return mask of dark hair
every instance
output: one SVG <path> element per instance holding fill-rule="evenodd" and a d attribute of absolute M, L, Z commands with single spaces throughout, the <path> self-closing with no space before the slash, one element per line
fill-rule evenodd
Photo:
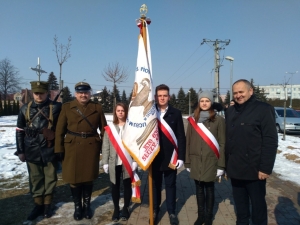
<path fill-rule="evenodd" d="M 253 85 L 251 84 L 252 83 L 245 79 L 240 79 L 236 81 L 235 81 L 232 86 L 236 84 L 237 83 L 243 82 L 247 87 L 248 89 L 252 88 L 250 89 L 254 89 Z"/>
<path fill-rule="evenodd" d="M 124 110 L 125 114 L 125 118 L 127 118 L 128 112 L 128 106 L 126 104 L 119 102 L 121 103 L 117 103 L 114 110 L 113 115 L 113 122 L 114 124 L 118 124 L 119 123 L 116 113 L 117 106 L 121 106 Z"/>
<path fill-rule="evenodd" d="M 169 87 L 168 86 L 164 84 L 161 84 L 157 86 L 155 90 L 155 94 L 157 95 L 157 92 L 160 90 L 167 90 L 169 95 Z"/>
<path fill-rule="evenodd" d="M 194 118 L 196 122 L 199 120 L 201 111 L 204 111 L 202 110 L 201 109 L 198 101 L 198 107 L 195 108 L 194 113 Z M 215 119 L 216 114 L 212 106 L 211 104 L 211 106 L 208 110 L 209 114 L 209 119 L 210 121 L 214 121 Z"/>

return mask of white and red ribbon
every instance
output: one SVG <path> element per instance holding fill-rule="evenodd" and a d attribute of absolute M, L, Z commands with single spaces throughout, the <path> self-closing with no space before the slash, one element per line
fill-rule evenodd
<path fill-rule="evenodd" d="M 105 127 L 105 131 L 106 131 L 109 138 L 117 153 L 121 159 L 123 164 L 129 175 L 131 179 L 132 189 L 132 202 L 140 203 L 141 201 L 140 188 L 141 182 L 136 171 L 132 171 L 132 167 L 131 166 L 133 161 L 130 155 L 123 146 L 122 141 L 114 125 L 113 124 L 109 124 L 109 125 Z"/>
<path fill-rule="evenodd" d="M 169 125 L 166 122 L 162 117 L 162 120 L 159 116 L 157 117 L 158 121 L 158 125 L 159 129 L 163 132 L 170 142 L 173 144 L 174 148 L 170 162 L 169 167 L 175 170 L 178 158 L 178 148 L 177 139 L 173 131 Z"/>
<path fill-rule="evenodd" d="M 205 127 L 203 123 L 196 123 L 193 117 L 188 117 L 187 121 L 188 120 L 192 126 L 196 131 L 208 145 L 212 150 L 215 154 L 218 159 L 219 159 L 219 145 L 216 139 L 210 131 Z"/>

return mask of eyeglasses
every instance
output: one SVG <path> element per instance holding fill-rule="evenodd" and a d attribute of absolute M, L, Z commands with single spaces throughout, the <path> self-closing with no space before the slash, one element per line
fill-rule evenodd
<path fill-rule="evenodd" d="M 36 95 L 42 95 L 46 93 L 38 92 L 32 92 Z"/>

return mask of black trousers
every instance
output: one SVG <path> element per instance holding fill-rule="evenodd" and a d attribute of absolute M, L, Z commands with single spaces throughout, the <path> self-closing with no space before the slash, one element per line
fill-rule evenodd
<path fill-rule="evenodd" d="M 117 210 L 119 208 L 120 190 L 120 179 L 124 180 L 123 181 L 124 195 L 124 207 L 127 208 L 129 207 L 132 195 L 131 178 L 123 179 L 122 172 L 122 165 L 118 165 L 115 169 L 116 180 L 116 184 L 111 183 L 112 198 L 113 200 L 114 206 Z"/>
<path fill-rule="evenodd" d="M 244 225 L 249 224 L 250 214 L 250 202 L 251 200 L 252 222 L 253 225 L 267 225 L 268 221 L 267 206 L 265 198 L 266 192 L 266 180 L 240 180 L 231 178 L 231 182 L 232 186 L 233 196 L 235 203 L 237 216 L 237 220 L 236 225 Z"/>
<path fill-rule="evenodd" d="M 154 192 L 153 190 L 154 200 L 154 209 L 155 211 L 159 211 L 161 202 L 161 195 L 162 185 L 163 177 L 165 182 L 166 200 L 166 204 L 169 215 L 174 214 L 175 214 L 176 208 L 176 182 L 177 170 L 171 170 L 163 171 L 153 170 L 153 186 Z"/>

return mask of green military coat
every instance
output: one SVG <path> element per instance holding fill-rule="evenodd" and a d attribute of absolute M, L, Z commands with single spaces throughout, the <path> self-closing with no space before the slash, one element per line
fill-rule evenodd
<path fill-rule="evenodd" d="M 107 124 L 101 105 L 90 101 L 84 108 L 76 99 L 63 105 L 59 117 L 56 129 L 55 152 L 58 153 L 64 153 L 64 159 L 62 163 L 62 177 L 65 182 L 73 184 L 92 181 L 98 177 L 99 171 L 99 161 L 101 146 L 101 137 L 103 137 L 104 132 L 104 128 Z M 99 129 L 101 133 L 97 136 L 84 138 L 72 135 L 67 133 L 68 130 L 72 132 L 88 132 L 93 133 L 93 129 L 91 127 L 76 110 L 76 106 L 83 113 L 93 126 L 95 129 Z"/>
<path fill-rule="evenodd" d="M 223 117 L 216 115 L 214 122 L 207 120 L 203 122 L 203 123 L 207 129 L 211 132 L 216 139 L 219 145 L 220 149 L 219 154 L 221 158 L 217 159 L 216 155 L 206 143 L 189 123 L 188 124 L 186 135 L 186 154 L 185 167 L 191 169 L 190 176 L 193 180 L 208 182 L 212 182 L 216 180 L 217 169 L 225 170 L 225 151 L 224 153 L 225 145 L 225 122 Z"/>

